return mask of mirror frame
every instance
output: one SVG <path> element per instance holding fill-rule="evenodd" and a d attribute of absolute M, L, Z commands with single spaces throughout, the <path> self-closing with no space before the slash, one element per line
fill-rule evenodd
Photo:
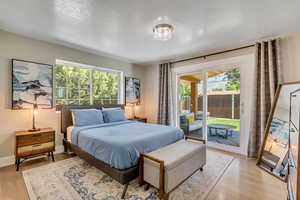
<path fill-rule="evenodd" d="M 274 115 L 277 103 L 279 98 L 280 92 L 283 86 L 296 84 L 300 84 L 300 81 L 296 81 L 294 82 L 287 82 L 278 84 L 275 95 L 274 100 L 272 104 L 270 112 L 268 117 L 266 126 L 264 130 L 264 137 L 263 142 L 260 148 L 258 156 L 256 165 L 263 170 L 280 180 L 284 182 L 287 182 L 288 178 L 287 180 L 288 175 L 287 177 L 286 175 L 284 179 L 277 176 L 268 170 L 260 166 L 260 161 L 262 157 L 263 149 L 265 148 L 266 142 L 271 125 L 272 120 Z"/>

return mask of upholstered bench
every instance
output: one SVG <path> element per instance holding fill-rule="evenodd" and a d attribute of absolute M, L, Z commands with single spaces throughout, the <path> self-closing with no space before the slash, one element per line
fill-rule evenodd
<path fill-rule="evenodd" d="M 147 154 L 141 153 L 140 156 L 140 169 L 139 182 L 142 186 L 145 182 L 159 189 L 159 195 L 160 199 L 168 199 L 169 193 L 174 190 L 181 184 L 198 170 L 203 170 L 203 167 L 206 163 L 206 144 L 205 140 L 200 139 L 191 137 L 186 137 L 185 139 L 164 147 L 160 149 L 154 151 Z"/>

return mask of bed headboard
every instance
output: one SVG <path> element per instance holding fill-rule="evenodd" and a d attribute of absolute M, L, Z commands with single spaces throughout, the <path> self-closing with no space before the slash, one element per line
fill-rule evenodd
<path fill-rule="evenodd" d="M 104 105 L 64 105 L 60 106 L 61 114 L 61 132 L 65 134 L 67 133 L 67 129 L 68 127 L 73 125 L 72 118 L 71 109 L 97 109 L 108 108 L 119 107 L 123 109 L 125 108 L 125 105 L 123 104 L 106 104 Z"/>

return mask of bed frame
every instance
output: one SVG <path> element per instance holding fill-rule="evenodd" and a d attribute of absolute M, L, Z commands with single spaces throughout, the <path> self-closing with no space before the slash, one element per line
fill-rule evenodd
<path fill-rule="evenodd" d="M 84 160 L 102 171 L 120 183 L 124 185 L 123 192 L 121 198 L 124 199 L 128 186 L 130 181 L 138 177 L 139 171 L 138 165 L 132 167 L 124 170 L 120 170 L 112 167 L 104 162 L 96 158 L 79 147 L 71 143 L 67 139 L 67 128 L 73 125 L 72 118 L 71 109 L 97 109 L 117 107 L 124 109 L 125 106 L 122 104 L 111 104 L 107 105 L 63 105 L 58 108 L 61 112 L 61 133 L 64 134 L 63 144 L 64 146 L 64 150 L 66 153 L 70 151 L 74 153 Z"/>

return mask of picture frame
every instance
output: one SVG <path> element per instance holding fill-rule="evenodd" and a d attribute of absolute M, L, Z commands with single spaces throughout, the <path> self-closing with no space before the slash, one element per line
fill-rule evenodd
<path fill-rule="evenodd" d="M 12 85 L 11 89 L 12 95 L 12 109 L 15 110 L 28 109 L 32 109 L 33 104 L 37 104 L 39 108 L 44 109 L 53 109 L 53 65 L 35 62 L 17 59 L 12 59 L 12 68 L 11 72 L 12 76 Z"/>
<path fill-rule="evenodd" d="M 131 104 L 139 105 L 140 103 L 140 89 L 141 85 L 140 83 L 140 79 L 139 79 L 132 77 L 125 77 L 125 103 L 126 105 Z"/>

